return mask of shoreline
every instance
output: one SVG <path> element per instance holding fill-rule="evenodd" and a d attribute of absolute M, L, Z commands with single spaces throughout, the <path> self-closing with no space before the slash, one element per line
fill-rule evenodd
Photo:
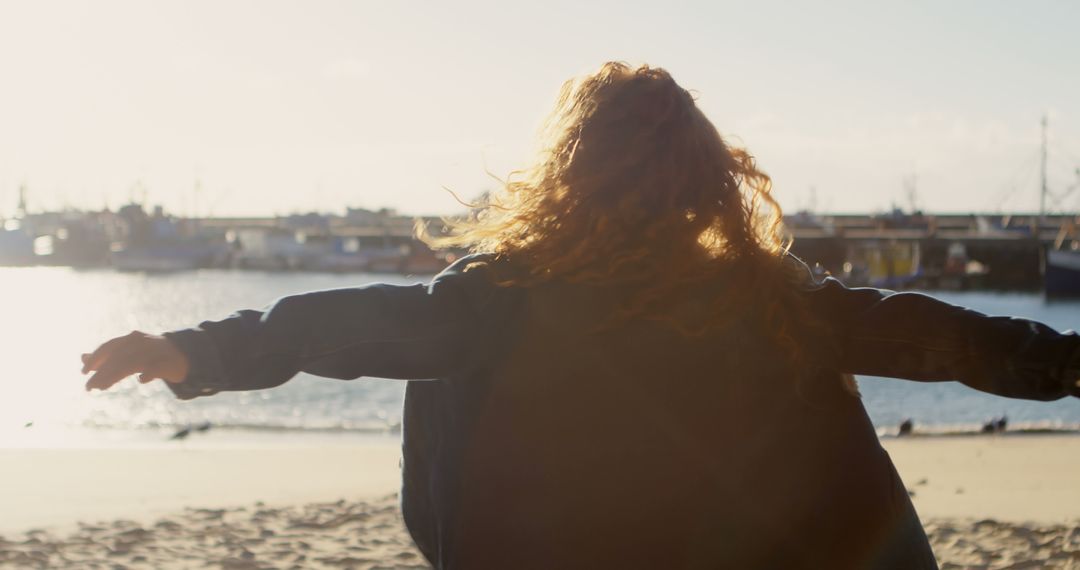
<path fill-rule="evenodd" d="M 282 447 L 309 443 L 343 445 L 395 442 L 400 441 L 402 426 L 378 427 L 343 427 L 325 426 L 303 427 L 284 425 L 250 424 L 210 424 L 206 422 L 162 424 L 134 428 L 103 426 L 69 427 L 34 426 L 33 431 L 8 427 L 2 433 L 3 449 L 89 449 L 123 447 L 170 448 L 180 444 L 217 447 L 237 446 Z M 983 425 L 972 423 L 919 424 L 912 432 L 900 436 L 897 425 L 874 426 L 880 440 L 915 439 L 1052 436 L 1080 437 L 1080 424 L 1051 421 L 1011 422 L 1007 430 L 987 432 Z M 172 441 L 179 430 L 187 430 L 182 442 Z"/>
<path fill-rule="evenodd" d="M 1080 426 L 1065 426 L 1039 423 L 1025 424 L 1019 423 L 1014 427 L 1010 427 L 1004 431 L 986 431 L 981 427 L 957 427 L 953 425 L 932 426 L 915 430 L 908 434 L 900 435 L 897 427 L 876 428 L 876 432 L 880 440 L 907 439 L 913 439 L 917 440 L 945 438 L 1016 437 L 1029 437 L 1050 436 L 1073 437 L 1080 436 Z"/>
<path fill-rule="evenodd" d="M 427 568 L 407 535 L 397 505 L 400 447 L 396 437 L 338 439 L 307 435 L 284 441 L 275 435 L 186 441 L 150 447 L 87 449 L 0 449 L 0 467 L 5 483 L 0 490 L 0 567 L 78 567 L 182 568 L 212 566 L 236 569 L 283 567 Z M 1017 562 L 1040 568 L 1075 568 L 1080 566 L 1080 438 L 1075 434 L 997 434 L 979 438 L 964 436 L 907 437 L 882 439 L 911 495 L 943 568 L 977 567 L 1002 568 Z"/>

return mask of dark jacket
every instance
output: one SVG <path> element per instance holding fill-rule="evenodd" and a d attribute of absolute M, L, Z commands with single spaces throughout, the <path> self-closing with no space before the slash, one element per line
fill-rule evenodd
<path fill-rule="evenodd" d="M 185 399 L 226 390 L 252 390 L 280 385 L 299 372 L 344 379 L 371 376 L 409 380 L 404 411 L 402 507 L 406 523 L 419 548 L 437 568 L 935 568 L 934 556 L 904 487 L 856 395 L 841 380 L 845 373 L 937 381 L 955 380 L 1000 396 L 1045 400 L 1080 394 L 1072 367 L 1079 339 L 1027 320 L 986 316 L 917 294 L 846 288 L 837 280 L 805 281 L 806 302 L 828 339 L 807 339 L 807 346 L 833 346 L 797 369 L 759 322 L 737 321 L 699 336 L 686 336 L 661 323 L 632 321 L 597 332 L 597 325 L 620 298 L 612 288 L 554 283 L 526 288 L 493 285 L 485 257 L 472 256 L 455 263 L 426 286 L 376 285 L 286 297 L 263 311 L 241 311 L 223 320 L 167 334 L 191 359 L 191 374 L 173 390 Z M 686 312 L 704 311 L 710 296 L 723 294 L 723 283 L 677 303 Z"/>

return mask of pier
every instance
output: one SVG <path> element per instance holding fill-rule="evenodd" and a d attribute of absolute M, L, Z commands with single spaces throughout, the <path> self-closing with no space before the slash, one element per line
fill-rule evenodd
<path fill-rule="evenodd" d="M 201 268 L 279 270 L 392 272 L 422 274 L 437 272 L 448 260 L 447 253 L 433 252 L 413 236 L 417 218 L 388 210 L 347 209 L 344 214 L 311 213 L 267 218 L 183 218 L 169 215 L 159 208 L 147 211 L 135 203 L 115 211 L 25 213 L 0 225 L 0 265 L 40 265 L 113 268 L 137 271 L 170 271 Z M 801 212 L 785 217 L 785 225 L 793 240 L 792 252 L 821 274 L 833 275 L 852 285 L 867 285 L 903 289 L 978 289 L 1032 291 L 1041 288 L 1045 251 L 1070 239 L 1078 222 L 1076 216 L 1030 214 L 935 214 L 894 212 L 883 214 L 817 214 Z M 436 232 L 443 226 L 439 217 L 420 218 Z"/>
<path fill-rule="evenodd" d="M 1039 216 L 1034 214 L 910 214 L 895 212 L 885 215 L 832 215 L 816 216 L 797 214 L 785 220 L 794 240 L 791 251 L 818 270 L 842 278 L 854 285 L 897 285 L 901 288 L 1014 290 L 1021 291 L 1038 290 L 1042 283 L 1042 266 L 1046 249 L 1062 241 L 1063 237 L 1072 233 L 1077 219 L 1073 216 Z M 853 272 L 853 264 L 890 252 L 917 259 L 909 267 L 892 275 L 894 283 L 876 283 Z M 888 259 L 879 265 L 889 266 Z"/>

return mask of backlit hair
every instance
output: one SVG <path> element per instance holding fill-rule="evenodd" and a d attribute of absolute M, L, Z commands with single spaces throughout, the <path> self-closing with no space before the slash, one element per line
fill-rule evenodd
<path fill-rule="evenodd" d="M 669 304 L 679 293 L 720 279 L 737 280 L 731 292 L 718 300 L 711 322 L 765 296 L 767 316 L 776 317 L 784 307 L 770 292 L 785 288 L 789 272 L 781 262 L 788 244 L 783 237 L 780 207 L 771 194 L 771 181 L 746 150 L 728 145 L 697 106 L 694 97 L 661 68 L 606 62 L 597 73 L 566 82 L 542 131 L 540 155 L 530 168 L 514 172 L 468 219 L 448 220 L 450 234 L 423 238 L 434 247 L 456 247 L 491 253 L 524 270 L 506 278 L 506 283 L 526 285 L 553 280 L 607 284 L 625 283 L 631 292 L 616 318 L 640 317 L 670 319 Z M 709 322 L 682 323 L 684 329 L 707 327 Z M 774 323 L 782 330 L 787 318 Z"/>

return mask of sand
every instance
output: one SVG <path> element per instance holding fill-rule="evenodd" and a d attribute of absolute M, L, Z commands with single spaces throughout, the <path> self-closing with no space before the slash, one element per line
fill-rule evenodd
<path fill-rule="evenodd" d="M 994 518 L 1016 521 L 1063 522 L 1080 519 L 1080 435 L 1011 435 L 993 436 L 923 437 L 887 439 L 882 442 L 896 465 L 907 487 L 914 492 L 913 501 L 923 519 L 934 517 L 959 517 Z"/>
<path fill-rule="evenodd" d="M 357 568 L 422 568 L 427 566 L 411 544 L 397 510 L 398 448 L 391 440 L 380 443 L 249 448 L 189 448 L 78 450 L 0 450 L 0 537 L 0 568 Z M 911 492 L 943 568 L 1080 568 L 1080 436 L 1003 436 L 895 439 L 884 442 Z"/>
<path fill-rule="evenodd" d="M 893 459 L 910 493 L 943 569 L 976 568 L 1039 568 L 1080 569 L 1080 435 L 1008 435 L 996 436 L 920 437 L 884 440 L 883 444 Z"/>
<path fill-rule="evenodd" d="M 31 528 L 71 529 L 77 521 L 123 518 L 145 520 L 188 507 L 213 507 L 250 505 L 258 501 L 279 505 L 379 497 L 394 493 L 400 488 L 400 447 L 388 437 L 384 442 L 347 445 L 322 445 L 319 440 L 277 448 L 261 447 L 263 440 L 255 441 L 252 447 L 198 447 L 199 442 L 147 449 L 0 449 L 0 535 Z"/>
<path fill-rule="evenodd" d="M 114 569 L 222 568 L 229 570 L 333 568 L 429 568 L 414 547 L 400 519 L 396 497 L 389 496 L 368 501 L 313 503 L 289 507 L 272 507 L 259 503 L 246 507 L 183 509 L 149 523 L 124 519 L 79 525 L 79 529 L 58 535 L 42 531 L 31 532 L 11 542 L 0 541 L 0 567 Z"/>

